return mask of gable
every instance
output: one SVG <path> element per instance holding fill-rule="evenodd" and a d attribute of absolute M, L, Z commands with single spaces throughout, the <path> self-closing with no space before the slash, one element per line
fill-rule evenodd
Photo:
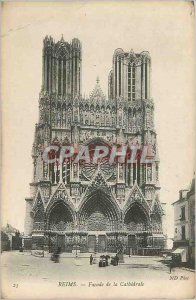
<path fill-rule="evenodd" d="M 39 210 L 44 210 L 44 203 L 42 195 L 40 188 L 38 188 L 37 194 L 36 194 L 34 203 L 32 209 L 32 210 L 34 213 L 34 214 Z"/>
<path fill-rule="evenodd" d="M 67 190 L 64 184 L 64 183 L 61 182 L 57 187 L 57 188 L 53 194 L 51 196 L 46 207 L 47 212 L 53 205 L 55 203 L 59 201 L 63 201 L 74 210 L 74 207 Z"/>
<path fill-rule="evenodd" d="M 130 191 L 130 192 L 128 196 L 123 209 L 123 210 L 125 214 L 130 207 L 131 206 L 136 203 L 143 207 L 148 213 L 150 209 L 150 208 L 147 201 L 145 199 L 137 183 L 136 182 Z"/>

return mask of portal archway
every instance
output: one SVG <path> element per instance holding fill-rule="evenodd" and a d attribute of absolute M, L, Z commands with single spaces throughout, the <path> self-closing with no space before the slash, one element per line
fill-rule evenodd
<path fill-rule="evenodd" d="M 73 230 L 74 222 L 74 217 L 70 209 L 65 205 L 63 201 L 58 201 L 50 210 L 48 214 L 48 229 L 54 231 L 68 231 Z"/>
<path fill-rule="evenodd" d="M 130 207 L 127 211 L 124 218 L 124 222 L 125 228 L 129 231 L 135 232 L 144 231 L 146 230 L 147 226 L 149 223 L 149 217 L 145 210 L 139 205 L 136 203 L 131 206 Z"/>
<path fill-rule="evenodd" d="M 79 214 L 79 225 L 80 229 L 90 231 L 113 231 L 117 230 L 119 215 L 118 209 L 115 204 L 110 197 L 110 196 L 105 193 L 100 189 L 96 189 L 95 191 L 90 194 L 84 202 L 80 209 Z"/>

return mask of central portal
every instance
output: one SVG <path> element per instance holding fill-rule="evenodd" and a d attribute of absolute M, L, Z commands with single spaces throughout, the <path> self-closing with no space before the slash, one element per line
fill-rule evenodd
<path fill-rule="evenodd" d="M 89 252 L 93 252 L 93 254 L 96 250 L 96 236 L 94 235 L 89 235 L 88 238 L 88 250 Z"/>
<path fill-rule="evenodd" d="M 99 235 L 98 238 L 98 252 L 101 253 L 106 252 L 106 236 L 104 235 Z"/>
<path fill-rule="evenodd" d="M 88 251 L 90 252 L 94 252 L 92 253 L 96 252 L 103 253 L 107 251 L 107 242 L 106 235 L 102 234 L 101 234 L 97 236 L 92 234 L 91 236 L 89 233 L 88 240 Z"/>
<path fill-rule="evenodd" d="M 79 213 L 79 225 L 80 229 L 88 232 L 95 231 L 113 231 L 117 229 L 118 221 L 118 209 L 116 205 L 111 198 L 110 191 L 108 190 L 103 191 L 103 189 L 97 188 L 92 190 L 83 203 L 80 208 Z"/>

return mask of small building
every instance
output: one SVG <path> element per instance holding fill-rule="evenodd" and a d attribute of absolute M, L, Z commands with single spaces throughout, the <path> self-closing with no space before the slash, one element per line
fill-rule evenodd
<path fill-rule="evenodd" d="M 190 189 L 187 194 L 188 210 L 188 215 L 189 233 L 189 262 L 190 266 L 194 267 L 195 265 L 195 177 L 192 181 Z"/>
<path fill-rule="evenodd" d="M 181 257 L 181 262 L 194 266 L 195 244 L 195 179 L 193 179 L 190 187 L 186 189 L 179 190 L 179 199 L 172 204 L 174 207 L 174 232 L 173 253 Z"/>
<path fill-rule="evenodd" d="M 9 224 L 8 224 L 4 227 L 2 227 L 1 232 L 1 234 L 4 240 L 9 239 L 9 249 L 3 249 L 2 247 L 2 250 L 19 250 L 22 245 L 22 238 L 20 233 L 19 230 L 18 230 L 11 225 Z M 6 235 L 6 239 L 5 237 Z M 4 243 L 5 245 L 5 242 Z"/>
<path fill-rule="evenodd" d="M 10 241 L 8 235 L 2 231 L 1 232 L 1 252 L 5 251 L 9 251 L 10 249 Z"/>

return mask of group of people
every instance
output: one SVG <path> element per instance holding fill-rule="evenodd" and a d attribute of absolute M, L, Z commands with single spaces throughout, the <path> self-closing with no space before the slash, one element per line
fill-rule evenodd
<path fill-rule="evenodd" d="M 61 247 L 57 247 L 54 252 L 53 252 L 51 256 L 51 260 L 55 263 L 59 263 L 59 260 L 61 251 Z M 119 257 L 117 253 L 115 256 L 111 258 L 111 264 L 115 266 L 119 264 Z M 109 255 L 103 255 L 100 258 L 105 260 L 106 267 L 107 266 L 109 265 L 108 261 L 110 257 Z M 90 256 L 90 265 L 92 265 L 94 261 L 94 258 L 92 254 Z"/>
<path fill-rule="evenodd" d="M 119 257 L 117 253 L 115 256 L 111 258 L 111 264 L 115 266 L 117 266 L 119 263 Z M 104 255 L 100 256 L 100 258 L 105 260 L 105 265 L 107 266 L 109 265 L 108 261 L 110 257 L 109 255 Z M 90 265 L 92 265 L 94 261 L 93 255 L 91 253 L 90 258 Z"/>

